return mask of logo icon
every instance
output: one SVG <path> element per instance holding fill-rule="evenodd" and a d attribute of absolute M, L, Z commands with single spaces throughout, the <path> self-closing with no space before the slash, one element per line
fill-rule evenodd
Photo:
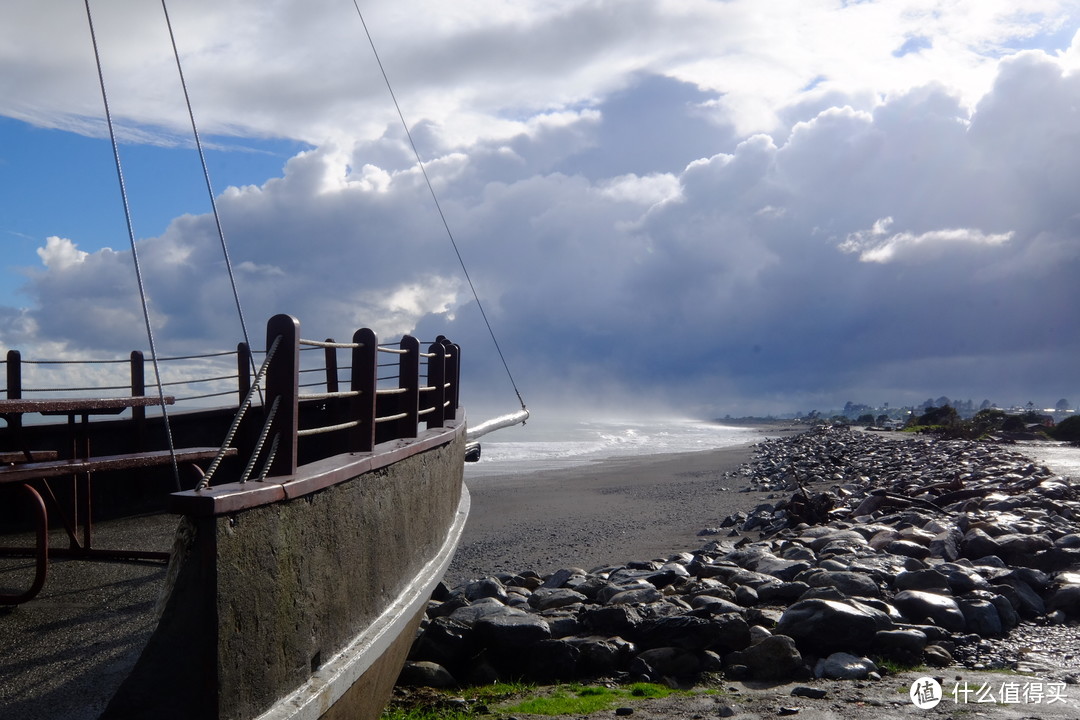
<path fill-rule="evenodd" d="M 912 703 L 920 709 L 927 710 L 935 707 L 942 701 L 942 689 L 940 684 L 934 678 L 928 677 L 919 677 L 912 685 L 909 693 Z"/>

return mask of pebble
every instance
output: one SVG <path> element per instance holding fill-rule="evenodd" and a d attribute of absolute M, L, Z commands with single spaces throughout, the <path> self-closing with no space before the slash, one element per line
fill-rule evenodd
<path fill-rule="evenodd" d="M 596 569 L 566 568 L 543 578 L 532 571 L 495 574 L 440 593 L 430 603 L 407 666 L 420 664 L 428 675 L 407 667 L 399 682 L 442 674 L 433 664 L 463 684 L 477 678 L 549 678 L 557 666 L 559 679 L 611 678 L 617 680 L 683 681 L 713 671 L 734 679 L 805 680 L 814 677 L 877 679 L 883 672 L 873 659 L 940 667 L 1021 668 L 1038 661 L 1046 679 L 1080 680 L 1080 493 L 1076 484 L 1000 444 L 921 438 L 888 439 L 875 434 L 825 427 L 759 444 L 754 459 L 740 471 L 755 489 L 770 491 L 778 502 L 727 517 L 718 526 L 736 533 L 731 538 L 709 529 L 710 541 L 696 552 Z"/>

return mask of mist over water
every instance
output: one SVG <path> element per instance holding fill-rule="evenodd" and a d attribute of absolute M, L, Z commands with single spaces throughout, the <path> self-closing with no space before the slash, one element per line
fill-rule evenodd
<path fill-rule="evenodd" d="M 465 464 L 466 479 L 501 474 L 517 474 L 585 465 L 611 458 L 701 451 L 755 442 L 760 439 L 760 434 L 749 428 L 729 426 L 698 420 L 674 418 L 648 418 L 650 419 L 531 420 L 525 425 L 504 429 L 481 438 L 482 456 L 479 462 Z"/>

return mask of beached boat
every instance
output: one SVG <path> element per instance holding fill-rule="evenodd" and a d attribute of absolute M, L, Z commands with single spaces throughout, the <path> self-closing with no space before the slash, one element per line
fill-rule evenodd
<path fill-rule="evenodd" d="M 453 555 L 470 507 L 462 481 L 467 432 L 459 399 L 460 347 L 441 337 L 424 344 L 409 335 L 387 346 L 369 329 L 358 330 L 347 343 L 302 340 L 298 319 L 281 314 L 268 321 L 265 350 L 255 353 L 243 342 L 235 354 L 236 374 L 204 381 L 219 387 L 235 378 L 236 404 L 225 408 L 190 407 L 164 389 L 156 355 L 144 294 L 143 302 L 155 379 L 145 382 L 141 353 L 131 353 L 131 394 L 88 389 L 73 396 L 26 396 L 45 387 L 23 387 L 22 370 L 27 363 L 16 350 L 7 353 L 7 393 L 0 406 L 6 425 L 0 432 L 0 492 L 26 501 L 0 503 L 0 530 L 30 530 L 33 542 L 19 550 L 34 558 L 25 588 L 0 587 L 0 603 L 30 609 L 46 584 L 52 559 L 164 561 L 168 563 L 155 628 L 114 689 L 111 679 L 88 680 L 110 696 L 101 718 L 374 718 L 381 712 L 406 656 L 427 601 Z M 136 547 L 99 549 L 93 542 L 93 515 L 126 509 L 133 499 L 164 498 L 180 520 L 169 552 Z M 62 519 L 69 548 L 50 547 L 50 517 Z M 380 377 L 379 352 L 397 357 L 387 377 Z M 176 360 L 210 366 L 216 359 L 184 357 Z M 497 425 L 515 424 L 529 415 L 523 410 Z M 36 416 L 60 416 L 61 423 L 33 422 Z M 136 274 L 139 260 L 128 216 Z M 123 418 L 90 421 L 115 412 Z M 315 368 L 301 358 L 321 357 Z M 310 372 L 321 378 L 311 390 Z"/>
<path fill-rule="evenodd" d="M 134 412 L 131 418 L 84 423 L 84 416 L 132 405 L 156 404 L 154 396 L 23 399 L 17 353 L 8 353 L 8 395 L 0 407 L 9 424 L 0 435 L 9 463 L 0 468 L 2 489 L 34 497 L 37 567 L 31 586 L 6 595 L 8 602 L 30 602 L 45 583 L 50 557 L 61 554 L 85 560 L 161 558 L 140 548 L 93 548 L 89 516 L 76 517 L 82 508 L 109 512 L 110 499 L 125 495 L 134 482 L 143 496 L 149 488 L 172 489 L 171 465 L 198 462 L 209 470 L 183 477 L 184 489 L 164 494 L 181 519 L 172 548 L 157 627 L 101 717 L 270 718 L 377 717 L 404 660 L 426 603 L 452 556 L 469 510 L 468 494 L 462 483 L 466 423 L 458 403 L 459 347 L 441 338 L 425 347 L 409 336 L 391 346 L 380 345 L 371 330 L 358 331 L 350 343 L 310 343 L 300 338 L 298 321 L 279 315 L 268 323 L 267 359 L 252 383 L 244 357 L 238 361 L 240 408 L 175 411 L 170 419 L 173 448 L 167 447 L 164 419 Z M 321 345 L 323 352 L 303 354 L 323 358 L 319 387 L 299 392 L 301 373 L 310 386 L 313 367 L 301 367 L 301 348 Z M 48 551 L 48 515 L 64 516 L 72 547 Z M 21 422 L 34 412 L 58 412 L 72 420 L 58 425 Z M 339 389 L 335 356 L 344 351 L 351 356 L 347 389 Z M 378 353 L 397 358 L 388 378 L 378 378 Z M 212 435 L 229 438 L 219 449 L 207 445 Z M 79 436 L 74 458 L 68 454 L 73 436 Z"/>

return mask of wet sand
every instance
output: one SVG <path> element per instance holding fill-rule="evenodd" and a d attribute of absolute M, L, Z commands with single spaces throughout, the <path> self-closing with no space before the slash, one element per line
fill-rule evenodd
<path fill-rule="evenodd" d="M 701 452 L 616 458 L 584 466 L 525 474 L 467 479 L 473 505 L 462 540 L 445 580 L 449 586 L 499 572 L 535 571 L 543 575 L 564 567 L 580 567 L 587 570 L 600 566 L 666 557 L 677 552 L 698 549 L 711 539 L 698 535 L 703 529 L 718 526 L 731 512 L 749 510 L 767 501 L 767 492 L 742 492 L 750 483 L 737 471 L 753 454 L 753 443 Z"/>

